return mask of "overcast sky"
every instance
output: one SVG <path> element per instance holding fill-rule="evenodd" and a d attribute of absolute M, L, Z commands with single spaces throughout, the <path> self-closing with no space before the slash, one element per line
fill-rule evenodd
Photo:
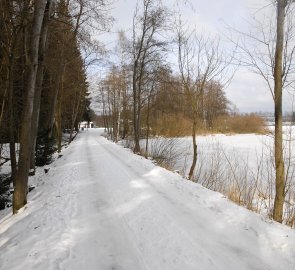
<path fill-rule="evenodd" d="M 191 0 L 189 4 L 184 5 L 185 0 L 179 0 L 178 5 L 181 9 L 182 16 L 192 25 L 195 25 L 197 29 L 203 32 L 209 32 L 215 34 L 225 32 L 226 25 L 229 25 L 240 30 L 247 31 L 248 25 L 247 21 L 259 10 L 266 5 L 267 0 Z M 238 108 L 242 112 L 271 111 L 273 107 L 271 95 L 265 84 L 259 76 L 252 73 L 246 69 L 240 68 L 236 73 L 232 82 L 226 89 L 227 96 Z M 111 11 L 112 15 L 116 20 L 110 34 L 102 35 L 101 38 L 106 42 L 108 47 L 112 47 L 116 44 L 117 34 L 117 30 L 123 30 L 127 32 L 131 30 L 132 18 L 137 0 L 116 0 Z M 176 0 L 162 0 L 171 8 L 176 8 Z M 290 110 L 290 105 L 285 99 L 285 110 Z"/>

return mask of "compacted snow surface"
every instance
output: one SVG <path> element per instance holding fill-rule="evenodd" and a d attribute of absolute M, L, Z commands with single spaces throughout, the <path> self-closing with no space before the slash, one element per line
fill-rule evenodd
<path fill-rule="evenodd" d="M 261 269 L 278 269 L 291 270 L 295 269 L 295 231 L 282 225 L 266 220 L 262 217 L 232 203 L 221 194 L 207 190 L 201 186 L 183 179 L 178 175 L 155 166 L 152 162 L 134 154 L 100 136 L 102 129 L 85 131 L 77 136 L 76 140 L 62 152 L 63 156 L 50 165 L 50 170 L 46 175 L 40 167 L 37 175 L 29 180 L 36 183 L 38 187 L 29 194 L 28 205 L 15 216 L 4 212 L 0 213 L 0 270 L 27 269 L 112 270 L 138 270 L 142 269 L 159 270 L 220 269 L 224 270 Z"/>

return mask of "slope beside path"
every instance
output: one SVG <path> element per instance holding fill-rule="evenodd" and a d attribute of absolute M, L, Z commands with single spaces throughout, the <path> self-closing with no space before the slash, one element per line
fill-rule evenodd
<path fill-rule="evenodd" d="M 142 158 L 100 136 L 102 129 L 83 131 L 65 151 L 62 157 L 54 162 L 46 175 L 41 169 L 33 179 L 39 186 L 29 194 L 29 204 L 16 216 L 2 214 L 0 222 L 0 270 L 28 269 L 111 270 L 135 270 L 148 269 L 152 270 L 239 269 L 295 269 L 295 231 L 279 224 L 264 220 L 261 216 L 233 204 L 220 194 L 208 190 L 197 184 L 184 180 L 178 175 L 153 165 L 151 161 Z"/>

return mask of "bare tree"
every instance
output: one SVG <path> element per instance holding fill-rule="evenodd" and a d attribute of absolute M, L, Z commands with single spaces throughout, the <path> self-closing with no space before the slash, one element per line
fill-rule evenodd
<path fill-rule="evenodd" d="M 142 0 L 142 14 L 139 14 L 138 5 L 133 18 L 133 32 L 131 53 L 132 55 L 133 77 L 132 83 L 133 93 L 133 115 L 134 137 L 135 143 L 134 152 L 140 152 L 140 148 L 139 141 L 140 137 L 141 119 L 142 98 L 142 94 L 144 90 L 145 76 L 149 66 L 152 62 L 156 61 L 155 56 L 157 57 L 158 53 L 164 50 L 165 42 L 161 41 L 159 35 L 160 31 L 163 29 L 165 22 L 165 9 L 158 0 Z"/>
<path fill-rule="evenodd" d="M 178 62 L 182 85 L 187 102 L 190 106 L 192 122 L 192 126 L 193 158 L 192 164 L 189 173 L 188 178 L 192 181 L 197 160 L 197 148 L 196 135 L 198 122 L 202 121 L 204 117 L 204 93 L 206 85 L 214 81 L 218 81 L 225 84 L 229 81 L 233 73 L 229 72 L 232 56 L 228 56 L 222 51 L 219 38 L 210 38 L 203 35 L 198 36 L 195 31 L 190 29 L 184 25 L 180 17 L 176 26 L 176 38 L 178 49 Z"/>

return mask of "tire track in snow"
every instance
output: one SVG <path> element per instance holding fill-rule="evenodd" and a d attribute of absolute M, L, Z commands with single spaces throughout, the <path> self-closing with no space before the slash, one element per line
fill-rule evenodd
<path fill-rule="evenodd" d="M 203 269 L 219 269 L 218 265 L 215 265 L 212 256 L 206 253 L 205 245 L 192 240 L 192 236 L 186 228 L 177 222 L 180 217 L 184 218 L 187 223 L 188 220 L 186 214 L 184 204 L 180 210 L 174 207 L 181 204 L 176 198 L 170 198 L 160 191 L 150 182 L 141 168 L 137 170 L 128 165 L 126 161 L 121 159 L 115 149 L 112 149 L 112 143 L 100 140 L 105 152 L 109 156 L 108 160 L 113 160 L 113 167 L 120 171 L 121 177 L 118 181 L 109 184 L 113 187 L 117 187 L 118 194 L 113 197 L 124 197 L 123 202 L 119 199 L 117 201 L 118 209 L 124 209 L 124 201 L 138 204 L 134 210 L 137 213 L 129 215 L 127 211 L 123 216 L 134 239 L 137 245 L 141 247 L 141 251 L 152 269 L 179 269 L 184 266 L 184 269 L 194 269 L 198 262 L 202 264 L 206 263 L 209 267 Z M 143 191 L 139 189 L 134 189 L 132 193 L 129 184 L 132 180 L 144 188 Z M 146 235 L 153 236 L 151 241 L 146 236 Z M 158 254 L 161 249 L 161 256 Z M 147 174 L 150 171 L 145 170 Z M 124 180 L 123 184 L 119 183 Z M 187 247 L 191 248 L 183 248 L 182 246 Z M 197 226 L 199 224 L 192 224 Z M 125 196 L 129 193 L 129 196 Z"/>
<path fill-rule="evenodd" d="M 116 215 L 113 204 L 112 192 L 106 184 L 107 179 L 104 173 L 104 164 L 99 163 L 103 155 L 101 147 L 93 137 L 86 133 L 84 140 L 84 145 L 80 150 L 80 157 L 86 161 L 85 166 L 81 171 L 79 178 L 84 180 L 80 182 L 81 188 L 77 198 L 82 206 L 79 210 L 79 215 L 75 218 L 80 221 L 78 226 L 77 221 L 72 224 L 73 228 L 82 227 L 76 237 L 79 244 L 72 248 L 70 257 L 65 260 L 61 263 L 61 269 L 103 269 L 149 270 L 133 242 L 129 237 L 124 220 Z"/>

